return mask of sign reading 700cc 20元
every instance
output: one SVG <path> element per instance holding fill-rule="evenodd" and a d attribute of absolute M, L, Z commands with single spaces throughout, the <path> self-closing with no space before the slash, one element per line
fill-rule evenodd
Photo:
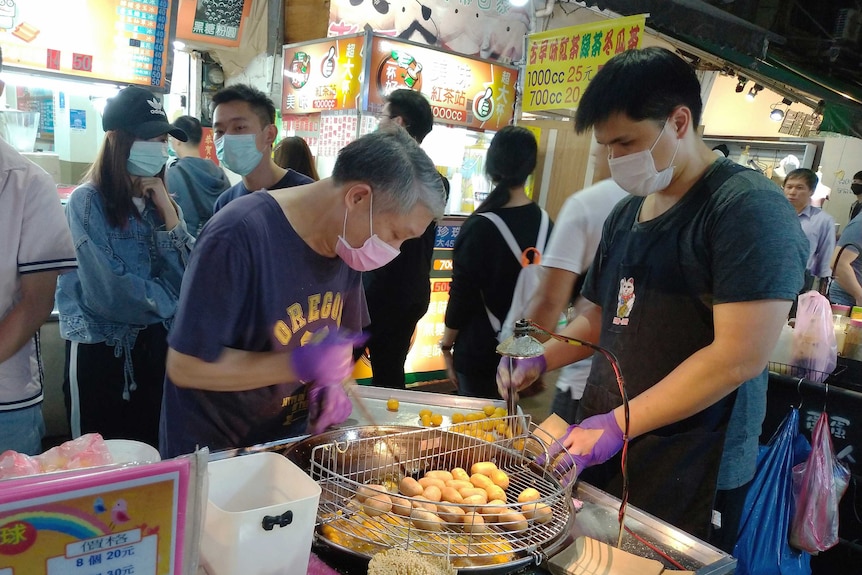
<path fill-rule="evenodd" d="M 522 110 L 527 112 L 570 108 L 576 108 L 587 85 L 604 64 L 612 57 L 626 50 L 639 48 L 645 24 L 645 15 L 637 15 L 554 30 L 528 36 Z"/>

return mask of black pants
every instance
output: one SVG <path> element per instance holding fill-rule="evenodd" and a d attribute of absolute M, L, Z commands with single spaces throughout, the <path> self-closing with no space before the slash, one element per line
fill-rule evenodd
<path fill-rule="evenodd" d="M 708 540 L 710 544 L 728 553 L 732 553 L 738 537 L 739 527 L 746 497 L 751 484 L 753 480 L 746 484 L 732 490 L 717 490 L 714 508 L 721 516 L 721 527 L 717 528 L 713 524 Z"/>
<path fill-rule="evenodd" d="M 377 386 L 398 389 L 405 389 L 405 364 L 417 322 L 423 317 L 428 307 L 427 303 L 417 305 L 397 316 L 390 316 L 383 318 L 372 316 L 372 324 L 368 326 L 367 330 L 370 334 L 367 346 L 372 367 L 372 385 Z"/>
<path fill-rule="evenodd" d="M 115 357 L 114 348 L 104 343 L 89 344 L 66 342 L 66 359 L 63 388 L 67 413 L 74 435 L 73 408 L 80 416 L 80 433 L 98 432 L 106 439 L 132 439 L 144 442 L 158 448 L 159 420 L 164 382 L 167 345 L 166 341 L 167 331 L 161 324 L 154 324 L 141 331 L 131 351 L 134 377 L 138 389 L 131 391 L 129 401 L 123 400 L 124 378 L 124 356 Z M 77 389 L 77 402 L 73 397 L 73 384 Z"/>

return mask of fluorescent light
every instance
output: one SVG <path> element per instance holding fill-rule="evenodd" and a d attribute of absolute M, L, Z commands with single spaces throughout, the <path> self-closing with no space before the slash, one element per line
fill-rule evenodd
<path fill-rule="evenodd" d="M 113 97 L 119 92 L 120 87 L 116 85 L 94 82 L 85 79 L 80 81 L 28 73 L 20 73 L 9 70 L 4 70 L 1 76 L 7 86 L 18 86 L 42 89 L 57 92 L 63 92 L 70 94 L 90 96 Z"/>
<path fill-rule="evenodd" d="M 517 7 L 521 7 L 525 5 L 530 1 L 528 0 L 509 0 L 509 4 L 512 6 Z"/>

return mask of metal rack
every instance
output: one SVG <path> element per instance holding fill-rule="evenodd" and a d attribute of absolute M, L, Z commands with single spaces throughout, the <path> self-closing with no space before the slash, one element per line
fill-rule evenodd
<path fill-rule="evenodd" d="M 369 556 L 382 549 L 395 547 L 447 558 L 457 567 L 465 568 L 507 564 L 520 560 L 531 562 L 541 558 L 544 552 L 567 533 L 574 517 L 571 501 L 571 488 L 566 477 L 554 471 L 550 461 L 544 468 L 535 462 L 536 456 L 547 452 L 551 439 L 543 435 L 524 415 L 477 421 L 481 432 L 496 435 L 493 442 L 474 437 L 469 424 L 404 432 L 382 437 L 360 438 L 320 445 L 311 453 L 311 475 L 320 485 L 323 491 L 318 512 L 320 531 L 327 543 L 362 556 Z M 392 511 L 375 516 L 366 514 L 357 500 L 357 493 L 363 485 L 379 484 L 395 495 L 398 483 L 405 476 L 420 477 L 430 470 L 450 470 L 459 467 L 469 470 L 473 463 L 491 461 L 508 475 L 507 502 L 503 507 L 506 513 L 523 511 L 523 504 L 513 503 L 524 489 L 531 487 L 539 490 L 540 498 L 534 502 L 550 506 L 553 515 L 546 524 L 530 519 L 527 529 L 518 532 L 515 525 L 498 522 L 488 524 L 485 533 L 465 533 L 460 521 L 443 521 L 439 531 L 424 528 L 407 518 Z M 397 495 L 414 508 L 428 503 L 420 498 Z M 490 505 L 462 505 L 465 511 L 487 511 Z"/>

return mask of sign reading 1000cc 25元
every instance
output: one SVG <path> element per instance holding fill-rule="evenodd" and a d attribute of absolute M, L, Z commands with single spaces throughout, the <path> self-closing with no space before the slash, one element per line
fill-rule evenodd
<path fill-rule="evenodd" d="M 626 50 L 639 48 L 645 24 L 645 15 L 632 16 L 554 30 L 529 36 L 525 72 L 522 110 L 527 112 L 569 108 L 576 108 L 587 85 L 604 64 L 612 57 Z"/>

